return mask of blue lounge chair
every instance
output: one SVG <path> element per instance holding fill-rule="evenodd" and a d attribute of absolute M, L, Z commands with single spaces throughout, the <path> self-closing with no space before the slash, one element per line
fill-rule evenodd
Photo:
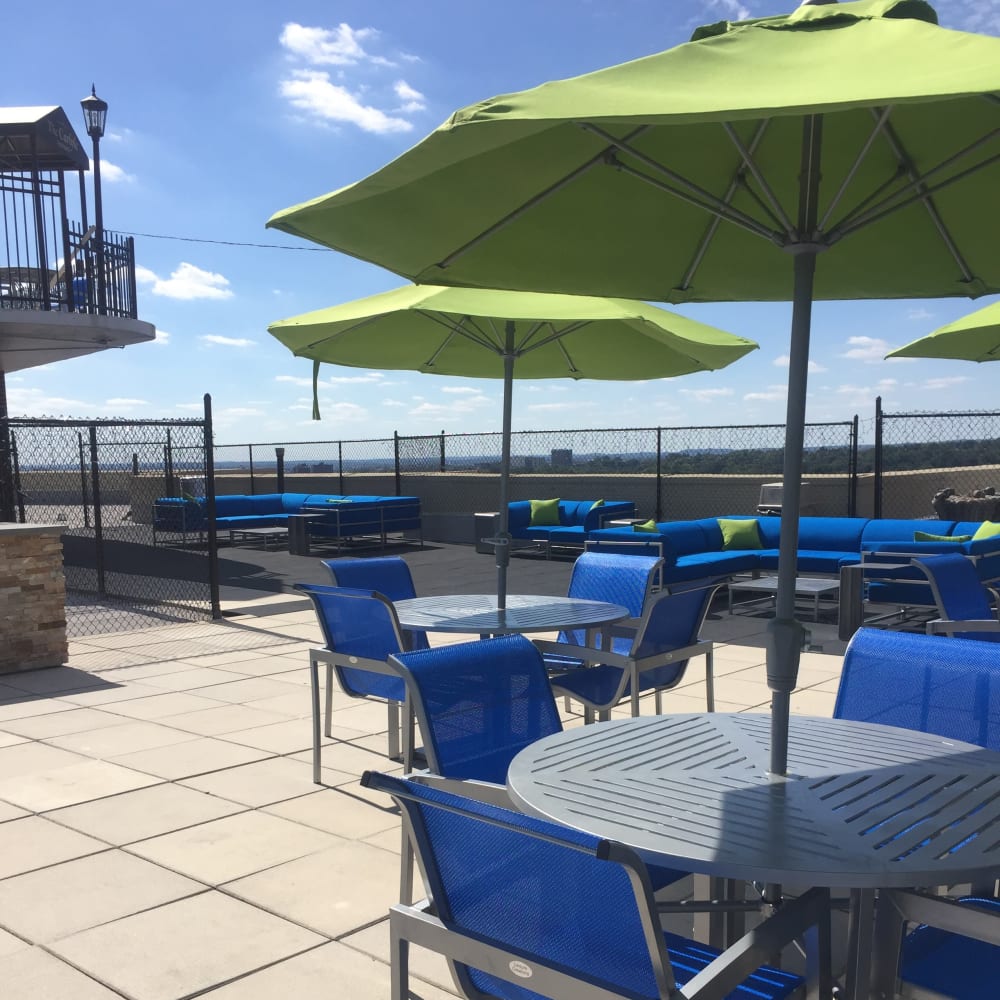
<path fill-rule="evenodd" d="M 828 892 L 815 889 L 783 908 L 778 917 L 761 925 L 720 958 L 718 950 L 661 930 L 647 869 L 641 858 L 627 847 L 488 804 L 385 775 L 366 772 L 363 786 L 390 794 L 408 817 L 431 898 L 416 905 L 394 905 L 390 911 L 391 996 L 397 1000 L 409 996 L 408 955 L 411 941 L 447 957 L 462 996 L 475 1000 L 491 997 L 501 1000 L 577 1000 L 581 997 L 662 1000 L 781 1000 L 806 986 L 800 977 L 778 969 L 757 966 L 808 927 L 819 925 L 821 939 L 828 943 Z"/>
<path fill-rule="evenodd" d="M 332 690 L 334 676 L 343 691 L 352 698 L 372 698 L 385 701 L 388 706 L 388 756 L 393 759 L 412 759 L 413 722 L 407 706 L 404 682 L 386 661 L 390 655 L 402 652 L 404 644 L 392 603 L 380 594 L 370 591 L 298 583 L 294 587 L 310 598 L 316 612 L 325 645 L 310 650 L 313 739 L 313 781 L 321 784 L 321 756 L 319 663 L 326 663 L 325 735 L 332 738 Z M 400 705 L 404 708 L 402 723 L 400 717 Z"/>
<path fill-rule="evenodd" d="M 928 634 L 944 634 L 950 636 L 996 642 L 1000 642 L 1000 623 L 991 605 L 997 598 L 996 592 L 983 585 L 972 562 L 963 555 L 954 553 L 914 558 L 911 562 L 927 576 L 935 603 L 941 617 L 926 624 Z"/>

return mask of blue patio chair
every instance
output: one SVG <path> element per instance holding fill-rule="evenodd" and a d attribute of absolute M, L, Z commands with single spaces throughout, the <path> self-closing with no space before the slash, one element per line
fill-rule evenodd
<path fill-rule="evenodd" d="M 330 572 L 333 586 L 375 591 L 382 594 L 393 602 L 415 598 L 416 592 L 409 567 L 405 560 L 398 556 L 384 556 L 368 558 L 352 558 L 321 560 L 322 565 Z M 402 630 L 407 649 L 428 649 L 426 632 Z"/>
<path fill-rule="evenodd" d="M 955 637 L 1000 642 L 1000 623 L 991 605 L 997 598 L 996 592 L 982 584 L 972 562 L 963 555 L 956 553 L 948 553 L 912 559 L 912 563 L 928 577 L 933 597 L 941 618 L 927 622 L 926 629 L 929 634 L 943 634 Z"/>
<path fill-rule="evenodd" d="M 939 735 L 1000 751 L 1000 646 L 971 639 L 962 639 L 862 628 L 852 638 L 846 650 L 833 714 L 835 718 L 883 724 Z"/>
<path fill-rule="evenodd" d="M 520 750 L 539 739 L 563 729 L 541 655 L 529 640 L 517 634 L 394 655 L 389 660 L 406 682 L 408 703 L 420 729 L 428 772 L 445 780 L 445 787 L 453 787 L 455 781 L 463 783 L 462 795 L 474 794 L 499 804 L 510 805 L 504 788 L 510 763 Z M 404 822 L 403 866 L 401 873 L 401 898 L 407 900 L 412 882 L 412 859 L 407 848 L 408 833 Z M 652 871 L 657 890 L 686 876 L 688 872 L 658 867 Z M 413 770 L 413 758 L 404 760 L 404 771 Z M 473 790 L 468 783 L 477 783 Z"/>
<path fill-rule="evenodd" d="M 714 711 L 713 642 L 699 639 L 699 633 L 713 598 L 723 581 L 704 580 L 696 587 L 689 583 L 680 591 L 665 590 L 649 597 L 637 624 L 611 627 L 615 636 L 609 650 L 535 640 L 544 653 L 583 661 L 586 667 L 552 675 L 553 691 L 584 703 L 587 722 L 595 711 L 605 720 L 614 706 L 629 698 L 633 718 L 640 714 L 639 696 L 646 691 L 656 692 L 656 713 L 662 710 L 661 693 L 680 684 L 691 656 L 705 655 L 706 661 L 706 711 Z M 630 561 L 637 557 L 621 557 Z"/>
<path fill-rule="evenodd" d="M 461 995 L 474 1000 L 488 997 L 503 1000 L 576 1000 L 580 997 L 663 1000 L 723 1000 L 779 1000 L 805 987 L 804 979 L 785 971 L 756 966 L 809 926 L 819 926 L 821 940 L 828 942 L 828 892 L 814 889 L 782 910 L 777 920 L 765 922 L 715 964 L 719 951 L 660 929 L 648 870 L 640 857 L 627 847 L 504 809 L 409 781 L 367 771 L 362 785 L 391 795 L 408 817 L 431 898 L 415 905 L 394 905 L 390 911 L 391 992 L 396 1000 L 409 996 L 408 954 L 411 941 L 447 957 Z"/>
<path fill-rule="evenodd" d="M 875 956 L 875 988 L 881 996 L 943 998 L 954 1000 L 996 1000 L 1000 978 L 1000 900 L 967 896 L 957 900 L 940 899 L 909 891 L 885 890 L 879 893 Z M 917 926 L 904 936 L 904 929 L 912 923 Z"/>
<path fill-rule="evenodd" d="M 313 781 L 321 784 L 321 752 L 319 664 L 326 663 L 325 735 L 332 738 L 332 689 L 334 676 L 343 691 L 352 698 L 372 698 L 385 701 L 388 706 L 388 756 L 393 759 L 412 759 L 413 722 L 406 701 L 405 683 L 387 662 L 389 656 L 403 651 L 403 641 L 392 603 L 381 594 L 371 591 L 299 583 L 294 586 L 310 599 L 316 612 L 325 646 L 310 650 L 313 738 Z M 400 717 L 400 705 L 404 708 L 402 723 Z"/>

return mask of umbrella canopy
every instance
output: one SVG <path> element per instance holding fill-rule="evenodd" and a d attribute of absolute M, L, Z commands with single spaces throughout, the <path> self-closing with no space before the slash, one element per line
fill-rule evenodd
<path fill-rule="evenodd" d="M 1000 255 L 993 250 L 1000 204 L 1000 39 L 940 29 L 933 9 L 922 0 L 860 0 L 800 7 L 790 15 L 703 27 L 684 45 L 635 62 L 482 102 L 458 112 L 419 145 L 370 177 L 350 187 L 276 214 L 268 224 L 380 264 L 416 280 L 448 284 L 592 292 L 664 301 L 793 300 L 783 497 L 788 515 L 782 519 L 776 610 L 766 655 L 774 725 L 772 768 L 785 773 L 790 692 L 795 686 L 804 629 L 795 619 L 794 590 L 811 314 L 813 299 L 973 296 L 1000 291 Z"/>
<path fill-rule="evenodd" d="M 270 324 L 269 332 L 298 356 L 314 359 L 314 409 L 319 362 L 357 367 L 412 370 L 445 375 L 504 378 L 499 532 L 496 541 L 499 608 L 505 608 L 507 567 L 509 559 L 508 502 L 513 378 L 590 378 L 606 380 L 634 380 L 669 377 L 726 367 L 759 345 L 693 320 L 640 302 L 584 296 L 427 286 L 406 287 Z"/>
<path fill-rule="evenodd" d="M 934 358 L 966 360 L 980 362 L 1000 360 L 1000 301 L 941 327 L 929 334 L 891 352 L 886 357 Z"/>

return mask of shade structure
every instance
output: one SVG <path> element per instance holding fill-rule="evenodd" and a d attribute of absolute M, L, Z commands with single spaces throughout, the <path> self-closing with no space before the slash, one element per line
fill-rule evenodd
<path fill-rule="evenodd" d="M 1000 301 L 941 327 L 931 333 L 889 353 L 886 357 L 930 358 L 953 359 L 983 362 L 1000 360 Z"/>
<path fill-rule="evenodd" d="M 939 28 L 934 10 L 922 0 L 858 0 L 802 6 L 789 15 L 707 26 L 675 49 L 597 72 L 485 101 L 457 112 L 419 145 L 364 181 L 276 214 L 268 224 L 380 264 L 417 281 L 605 294 L 669 301 L 793 300 L 783 483 L 784 510 L 798 512 L 813 299 L 974 296 L 1000 291 L 1000 255 L 994 252 L 1000 200 L 1000 39 Z M 772 768 L 785 773 L 788 713 L 804 631 L 793 615 L 798 513 L 782 518 L 776 613 L 769 635 L 766 672 L 772 693 Z"/>
<path fill-rule="evenodd" d="M 699 322 L 640 302 L 587 296 L 447 287 L 426 285 L 405 287 L 270 324 L 268 331 L 296 355 L 314 360 L 314 406 L 319 363 L 503 379 L 502 448 L 499 503 L 500 525 L 496 540 L 498 607 L 505 609 L 510 543 L 508 511 L 513 385 L 514 377 L 537 379 L 564 377 L 609 380 L 644 380 L 721 369 L 759 345 Z"/>

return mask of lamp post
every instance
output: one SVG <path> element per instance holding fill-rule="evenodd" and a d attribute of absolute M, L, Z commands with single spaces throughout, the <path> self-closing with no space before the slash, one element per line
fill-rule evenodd
<path fill-rule="evenodd" d="M 86 130 L 93 142 L 94 196 L 95 209 L 96 281 L 98 312 L 102 315 L 107 314 L 106 299 L 104 256 L 104 236 L 99 143 L 104 134 L 108 106 L 106 102 L 97 97 L 95 87 L 92 83 L 92 94 L 81 100 Z"/>

